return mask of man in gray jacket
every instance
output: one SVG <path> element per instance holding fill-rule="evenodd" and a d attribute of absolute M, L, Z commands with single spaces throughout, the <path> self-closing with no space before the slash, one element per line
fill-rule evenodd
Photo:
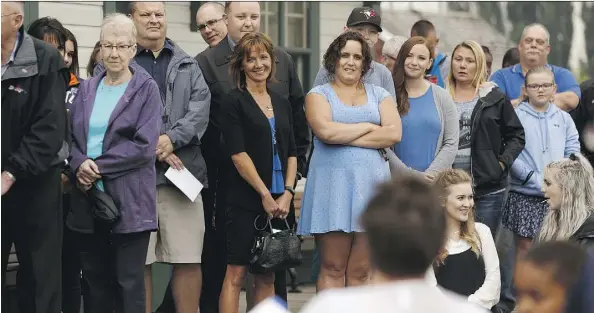
<path fill-rule="evenodd" d="M 163 133 L 160 137 L 157 147 L 157 183 L 159 187 L 157 191 L 157 214 L 159 222 L 159 232 L 152 234 L 147 257 L 145 276 L 147 307 L 148 312 L 152 306 L 151 265 L 154 261 L 173 264 L 172 289 L 178 313 L 194 313 L 198 311 L 199 296 L 201 287 L 201 271 L 200 267 L 205 226 L 202 199 L 200 195 L 193 203 L 176 188 L 166 181 L 164 173 L 170 166 L 178 170 L 185 167 L 206 186 L 206 166 L 201 153 L 201 140 L 208 124 L 210 101 L 210 93 L 196 61 L 177 46 L 173 41 L 166 37 L 167 22 L 164 2 L 137 2 L 131 4 L 130 13 L 138 32 L 138 50 L 135 61 L 151 74 L 159 86 L 164 100 Z"/>
<path fill-rule="evenodd" d="M 156 262 L 173 264 L 172 289 L 178 313 L 197 313 L 202 279 L 201 277 L 202 247 L 205 228 L 202 198 L 200 194 L 193 203 L 164 177 L 164 173 L 171 167 L 177 170 L 186 168 L 207 188 L 206 167 L 201 149 L 201 139 L 205 132 L 208 124 L 210 104 L 210 93 L 197 62 L 166 36 L 167 22 L 164 2 L 131 2 L 129 15 L 137 28 L 137 53 L 132 67 L 137 70 L 144 70 L 150 74 L 159 86 L 164 105 L 163 124 L 157 147 L 157 214 L 159 225 L 159 232 L 151 234 L 146 263 L 145 278 L 147 312 L 151 312 L 152 302 L 151 265 Z"/>

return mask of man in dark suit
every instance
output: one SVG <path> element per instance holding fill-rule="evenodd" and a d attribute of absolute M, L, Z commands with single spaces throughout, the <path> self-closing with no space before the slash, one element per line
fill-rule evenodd
<path fill-rule="evenodd" d="M 226 268 L 225 205 L 224 201 L 226 186 L 224 168 L 230 166 L 231 159 L 227 158 L 221 143 L 221 126 L 218 119 L 222 98 L 235 87 L 228 73 L 230 56 L 235 45 L 245 34 L 260 31 L 260 6 L 258 2 L 226 2 L 224 19 L 229 34 L 215 46 L 205 50 L 196 57 L 211 92 L 211 106 L 209 126 L 202 140 L 203 154 L 206 162 L 209 187 L 202 192 L 205 209 L 205 218 L 207 222 L 203 257 L 203 289 L 200 300 L 201 313 L 218 313 L 218 303 Z M 291 104 L 293 118 L 295 141 L 297 146 L 298 162 L 297 181 L 305 174 L 307 152 L 310 142 L 310 134 L 305 117 L 304 106 L 305 96 L 291 56 L 281 48 L 275 47 L 276 60 L 276 78 L 278 82 L 270 84 L 269 88 L 286 97 Z M 277 292 L 282 297 L 286 298 L 286 278 L 284 272 L 277 274 L 275 283 Z M 173 313 L 172 304 L 165 299 L 158 312 Z M 290 223 L 295 221 L 294 208 L 288 218 Z M 208 223 L 214 218 L 214 223 Z"/>

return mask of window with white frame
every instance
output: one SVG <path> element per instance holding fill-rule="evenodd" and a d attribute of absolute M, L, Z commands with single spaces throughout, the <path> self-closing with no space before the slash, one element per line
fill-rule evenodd
<path fill-rule="evenodd" d="M 290 48 L 308 48 L 307 31 L 307 16 L 308 2 L 286 2 L 284 8 L 285 26 L 285 47 Z"/>
<path fill-rule="evenodd" d="M 274 2 L 260 2 L 261 6 L 261 17 L 260 21 L 261 25 L 260 27 L 260 31 L 268 35 L 271 39 L 275 45 L 279 45 L 279 18 L 278 14 L 279 10 L 279 3 L 275 1 Z"/>

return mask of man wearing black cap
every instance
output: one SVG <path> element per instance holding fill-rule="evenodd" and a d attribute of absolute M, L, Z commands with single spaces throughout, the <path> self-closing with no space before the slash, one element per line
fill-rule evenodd
<path fill-rule="evenodd" d="M 373 49 L 379 38 L 379 33 L 383 31 L 381 27 L 381 18 L 375 10 L 369 7 L 358 7 L 353 9 L 347 20 L 346 26 L 344 27 L 344 31 L 352 31 L 360 33 L 365 39 L 369 45 L 370 49 Z M 390 70 L 386 68 L 383 64 L 373 61 L 371 66 L 371 70 L 364 76 L 364 80 L 368 83 L 383 87 L 396 99 L 394 85 Z M 314 82 L 314 86 L 322 85 L 330 81 L 329 75 L 325 68 L 321 67 Z"/>

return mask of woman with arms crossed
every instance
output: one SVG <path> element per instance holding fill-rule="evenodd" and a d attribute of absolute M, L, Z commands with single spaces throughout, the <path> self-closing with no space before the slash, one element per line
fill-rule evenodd
<path fill-rule="evenodd" d="M 304 194 L 297 233 L 305 235 L 313 234 L 316 238 L 316 246 L 320 248 L 321 268 L 317 284 L 317 290 L 365 284 L 369 276 L 369 265 L 367 249 L 358 218 L 375 192 L 376 185 L 390 177 L 388 164 L 377 150 L 393 146 L 401 137 L 401 124 L 394 100 L 387 91 L 380 87 L 362 82 L 362 77 L 369 71 L 372 60 L 370 49 L 364 38 L 356 32 L 344 32 L 330 45 L 324 56 L 324 66 L 333 78 L 330 82 L 313 88 L 306 97 L 306 117 L 314 133 L 314 147 Z"/>

